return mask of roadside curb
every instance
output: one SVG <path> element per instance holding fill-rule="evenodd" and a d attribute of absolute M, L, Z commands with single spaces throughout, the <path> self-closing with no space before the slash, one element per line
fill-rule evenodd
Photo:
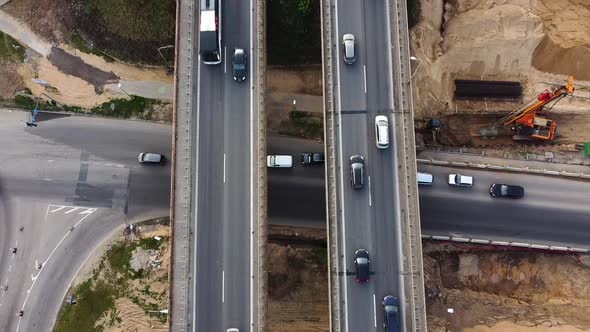
<path fill-rule="evenodd" d="M 462 167 L 469 168 L 486 169 L 498 171 L 505 171 L 519 173 L 526 173 L 538 175 L 560 176 L 573 178 L 590 179 L 590 173 L 560 171 L 523 167 L 517 167 L 506 165 L 497 165 L 477 163 L 467 162 L 459 162 L 430 159 L 422 159 L 416 158 L 417 163 L 434 165 L 439 166 L 443 166 Z"/>
<path fill-rule="evenodd" d="M 441 241 L 449 241 L 461 243 L 469 243 L 481 245 L 485 245 L 509 247 L 514 247 L 528 249 L 545 250 L 555 252 L 587 253 L 589 253 L 590 249 L 565 246 L 545 245 L 546 244 L 529 243 L 510 241 L 503 241 L 484 239 L 465 237 L 430 235 L 422 234 L 422 239 Z"/>

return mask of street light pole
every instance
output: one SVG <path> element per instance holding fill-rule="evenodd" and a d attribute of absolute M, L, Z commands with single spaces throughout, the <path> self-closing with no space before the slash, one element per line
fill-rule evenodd
<path fill-rule="evenodd" d="M 411 80 L 415 74 L 416 74 L 422 63 L 422 60 L 416 57 L 412 56 L 410 58 L 411 61 L 417 61 L 419 62 L 418 66 L 411 75 L 410 78 Z"/>
<path fill-rule="evenodd" d="M 118 83 L 118 86 L 121 90 L 122 91 L 130 98 L 133 98 L 122 88 L 122 84 L 120 83 Z"/>

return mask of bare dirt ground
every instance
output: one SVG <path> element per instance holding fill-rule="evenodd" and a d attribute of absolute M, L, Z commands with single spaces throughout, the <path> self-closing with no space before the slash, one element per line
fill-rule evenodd
<path fill-rule="evenodd" d="M 131 297 L 146 304 L 156 303 L 162 308 L 166 308 L 168 292 L 168 270 L 170 262 L 171 249 L 168 243 L 163 246 L 159 258 L 161 262 L 160 267 L 143 277 L 131 281 L 126 292 L 127 296 L 115 300 L 116 316 L 117 314 L 116 324 L 112 325 L 106 322 L 112 320 L 108 317 L 103 317 L 103 321 L 97 323 L 102 324 L 105 332 L 130 332 L 168 331 L 167 324 L 147 315 L 144 310 L 130 299 Z M 116 232 L 114 236 L 96 250 L 81 269 L 71 286 L 75 286 L 90 278 L 102 278 L 101 273 L 95 275 L 101 263 L 102 257 L 112 245 L 125 241 L 125 237 L 120 232 Z M 160 225 L 143 225 L 141 234 L 141 238 L 152 238 L 156 236 L 169 238 L 169 227 Z M 160 294 L 166 294 L 163 299 Z"/>
<path fill-rule="evenodd" d="M 269 283 L 268 298 L 268 331 L 279 332 L 316 332 L 329 330 L 328 289 L 326 251 L 326 236 L 324 230 L 317 229 L 270 226 L 269 233 L 269 243 L 267 247 L 267 267 Z"/>
<path fill-rule="evenodd" d="M 556 116 L 559 136 L 556 140 L 557 145 L 590 141 L 590 105 L 589 101 L 590 71 L 587 63 L 590 59 L 590 2 L 582 0 L 539 0 L 535 1 L 513 0 L 496 1 L 492 0 L 421 0 L 422 16 L 420 23 L 410 31 L 412 53 L 423 61 L 414 78 L 414 100 L 417 119 L 440 118 L 456 113 L 468 113 L 459 121 L 451 121 L 446 125 L 457 137 L 448 139 L 449 144 L 469 146 L 473 144 L 500 144 L 496 142 L 477 142 L 477 138 L 468 137 L 473 127 L 483 123 L 476 113 L 506 113 L 516 108 L 554 84 L 565 84 L 567 76 L 574 75 L 576 91 L 573 96 L 565 98 L 551 110 L 552 118 Z M 522 82 L 525 96 L 514 103 L 497 102 L 466 102 L 453 100 L 454 79 L 508 80 Z M 505 144 L 515 144 L 507 139 Z"/>
<path fill-rule="evenodd" d="M 321 66 L 307 66 L 300 68 L 287 69 L 280 67 L 270 67 L 267 71 L 267 110 L 268 114 L 267 119 L 267 125 L 270 134 L 283 134 L 293 136 L 305 136 L 309 133 L 304 133 L 296 127 L 290 117 L 291 111 L 298 111 L 303 112 L 315 120 L 319 120 L 323 117 L 322 78 Z M 321 139 L 322 134 L 321 130 L 317 130 L 318 135 L 310 135 L 316 137 L 306 137 L 314 139 Z"/>
<path fill-rule="evenodd" d="M 427 299 L 428 331 L 466 331 L 479 332 L 512 331 L 516 332 L 543 331 L 581 331 L 590 329 L 590 288 L 587 283 L 590 277 L 589 256 L 579 257 L 569 255 L 551 254 L 543 252 L 500 251 L 496 248 L 469 246 L 460 246 L 439 242 L 428 241 L 423 244 L 425 280 Z"/>

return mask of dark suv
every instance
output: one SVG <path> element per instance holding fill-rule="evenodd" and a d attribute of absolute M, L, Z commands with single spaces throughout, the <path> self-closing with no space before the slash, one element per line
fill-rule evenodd
<path fill-rule="evenodd" d="M 369 254 L 366 249 L 358 249 L 355 253 L 355 257 L 354 261 L 356 272 L 356 282 L 360 283 L 369 282 L 369 271 L 370 263 Z"/>
<path fill-rule="evenodd" d="M 355 155 L 350 158 L 351 181 L 351 185 L 353 189 L 359 189 L 363 188 L 364 184 L 364 158 L 359 155 Z"/>
<path fill-rule="evenodd" d="M 398 312 L 399 306 L 399 302 L 398 298 L 391 295 L 389 295 L 384 298 L 382 302 L 384 313 L 384 320 L 383 325 L 386 332 L 399 332 L 399 316 Z"/>
<path fill-rule="evenodd" d="M 322 153 L 303 153 L 301 156 L 301 160 L 302 164 L 307 166 L 312 165 L 323 165 L 325 162 L 325 155 Z"/>

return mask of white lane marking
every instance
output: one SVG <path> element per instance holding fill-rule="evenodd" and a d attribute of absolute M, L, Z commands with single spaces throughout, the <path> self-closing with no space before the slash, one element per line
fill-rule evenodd
<path fill-rule="evenodd" d="M 227 59 L 226 55 L 227 47 L 224 47 L 224 73 L 227 73 Z"/>
<path fill-rule="evenodd" d="M 223 183 L 226 183 L 226 155 L 224 152 L 223 159 Z"/>
<path fill-rule="evenodd" d="M 377 323 L 376 310 L 376 298 L 375 294 L 373 294 L 373 298 L 374 314 L 374 326 L 377 327 Z"/>
<path fill-rule="evenodd" d="M 366 69 L 366 65 L 363 65 L 364 82 L 364 91 L 366 95 L 367 92 L 367 84 Z"/>
<path fill-rule="evenodd" d="M 50 211 L 52 213 L 59 211 L 65 208 L 65 206 L 62 206 L 58 208 Z"/>
<path fill-rule="evenodd" d="M 368 179 L 368 183 L 369 199 L 369 206 L 372 206 L 372 202 L 371 187 L 371 178 L 369 175 Z"/>
<path fill-rule="evenodd" d="M 45 178 L 42 180 L 47 181 L 52 181 L 52 179 L 50 178 Z"/>
<path fill-rule="evenodd" d="M 31 275 L 32 282 L 31 287 L 27 290 L 27 294 L 20 310 L 24 311 L 29 297 L 35 285 L 38 278 L 48 262 L 55 252 L 61 245 L 68 235 L 72 233 L 75 228 L 87 218 L 91 214 L 87 214 L 66 232 L 62 238 L 55 247 L 45 261 L 41 263 L 42 265 L 38 272 L 36 276 Z M 20 317 L 17 325 L 16 332 L 19 332 L 22 317 Z"/>
<path fill-rule="evenodd" d="M 222 269 L 222 303 L 224 303 L 224 272 Z"/>
<path fill-rule="evenodd" d="M 65 214 L 69 214 L 70 213 L 77 210 L 79 208 L 76 207 L 74 208 L 73 208 L 70 210 L 66 212 L 65 213 Z"/>
<path fill-rule="evenodd" d="M 343 167 L 342 136 L 342 121 L 341 112 L 342 108 L 341 104 L 340 75 L 340 62 L 338 57 L 339 51 L 338 42 L 336 42 L 336 57 L 332 57 L 336 61 L 337 83 L 337 96 L 336 101 L 337 103 L 336 108 L 338 115 L 338 134 L 339 138 L 337 141 L 339 154 L 340 176 L 340 189 L 341 205 L 344 200 L 344 182 Z M 342 266 L 345 272 L 346 270 L 346 261 L 347 257 L 346 244 L 346 231 L 345 208 L 343 205 L 342 210 L 342 253 L 340 253 L 342 257 Z M 348 278 L 344 277 L 343 279 L 344 283 L 344 299 L 340 299 L 344 302 L 344 332 L 348 332 L 349 329 L 348 324 L 348 303 L 347 292 L 348 294 L 347 284 Z M 334 0 L 335 19 L 335 37 L 336 41 L 339 41 L 338 18 L 338 0 Z"/>
<path fill-rule="evenodd" d="M 9 265 L 8 273 L 9 272 L 11 272 L 11 267 L 13 266 Z"/>
<path fill-rule="evenodd" d="M 250 71 L 250 122 L 251 120 L 250 129 L 250 147 L 251 151 L 250 156 L 250 277 L 250 332 L 252 332 L 255 326 L 254 309 L 254 257 L 253 259 L 254 251 L 254 187 L 254 165 L 257 165 L 252 156 L 255 156 L 253 135 L 254 129 L 254 104 L 253 100 L 254 82 L 253 76 L 254 68 L 253 63 L 257 63 L 254 60 L 254 45 L 253 24 L 252 15 L 250 15 Z M 250 0 L 250 13 L 254 13 L 254 0 Z M 258 273 L 256 275 L 260 277 Z"/>

